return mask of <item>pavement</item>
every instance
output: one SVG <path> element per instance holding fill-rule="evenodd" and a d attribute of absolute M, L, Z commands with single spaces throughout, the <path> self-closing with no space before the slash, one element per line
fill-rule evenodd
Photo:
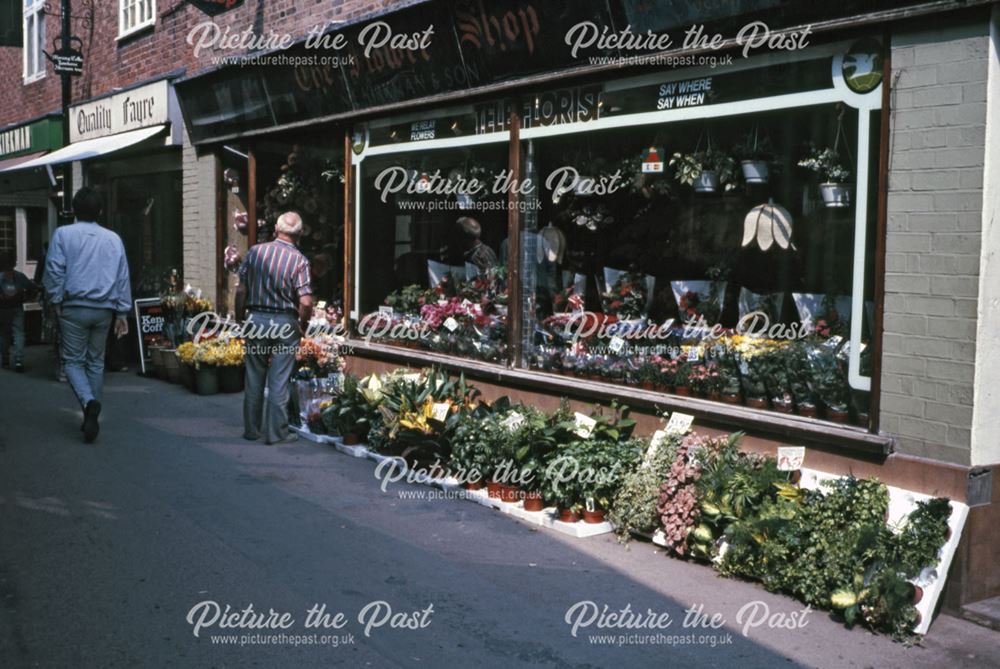
<path fill-rule="evenodd" d="M 802 613 L 803 605 L 751 583 L 719 578 L 709 567 L 670 558 L 648 543 L 620 546 L 611 535 L 579 539 L 536 528 L 463 499 L 412 499 L 427 487 L 398 482 L 381 491 L 371 463 L 307 441 L 273 447 L 240 439 L 240 395 L 195 396 L 180 387 L 122 372 L 107 376 L 101 434 L 95 446 L 81 443 L 80 412 L 68 387 L 55 381 L 46 349 L 29 347 L 27 374 L 0 373 L 0 667 L 457 667 L 800 667 L 1000 667 L 1000 634 L 945 614 L 938 617 L 920 646 L 908 647 L 859 628 L 848 630 L 822 610 Z M 645 625 L 629 630 L 598 614 L 606 604 L 610 612 L 629 606 Z M 325 605 L 325 620 L 307 613 Z"/>

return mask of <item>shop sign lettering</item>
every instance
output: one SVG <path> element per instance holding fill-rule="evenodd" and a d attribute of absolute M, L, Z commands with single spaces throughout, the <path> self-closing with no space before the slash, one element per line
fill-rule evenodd
<path fill-rule="evenodd" d="M 469 44 L 477 50 L 490 50 L 504 52 L 525 49 L 529 55 L 535 53 L 536 39 L 540 31 L 540 23 L 537 11 L 529 4 L 514 9 L 491 11 L 487 10 L 483 0 L 477 0 L 473 6 L 466 10 L 456 9 L 455 15 L 460 44 Z"/>
<path fill-rule="evenodd" d="M 701 78 L 660 84 L 659 95 L 656 105 L 657 110 L 671 109 L 704 105 L 707 96 L 712 90 L 712 77 Z"/>
<path fill-rule="evenodd" d="M 70 141 L 75 142 L 166 123 L 170 121 L 168 107 L 169 83 L 164 80 L 150 85 L 127 91 L 99 100 L 71 107 L 70 114 Z"/>

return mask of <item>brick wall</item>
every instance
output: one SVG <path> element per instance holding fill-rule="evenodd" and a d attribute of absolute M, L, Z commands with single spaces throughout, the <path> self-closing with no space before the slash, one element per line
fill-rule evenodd
<path fill-rule="evenodd" d="M 892 66 L 895 85 L 892 99 L 881 409 L 881 429 L 896 434 L 900 452 L 963 464 L 969 464 L 975 363 L 986 112 L 988 24 L 898 32 L 892 40 Z"/>
<path fill-rule="evenodd" d="M 186 130 L 183 134 L 182 155 L 182 223 L 183 273 L 184 281 L 203 290 L 214 302 L 217 268 L 216 254 L 215 187 L 216 183 L 215 156 L 210 153 L 200 153 L 190 143 Z"/>
<path fill-rule="evenodd" d="M 305 36 L 313 26 L 334 21 L 350 21 L 395 7 L 413 4 L 415 0 L 246 0 L 243 5 L 213 18 L 207 16 L 183 0 L 156 0 L 157 18 L 153 28 L 118 41 L 117 0 L 72 0 L 72 13 L 76 16 L 91 16 L 93 20 L 73 19 L 72 31 L 84 41 L 85 73 L 73 82 L 73 102 L 79 102 L 137 82 L 149 80 L 181 68 L 190 74 L 211 68 L 213 53 L 203 53 L 196 60 L 186 38 L 190 30 L 199 23 L 210 20 L 222 27 L 238 33 L 251 27 L 256 34 L 287 33 L 298 39 Z M 46 77 L 27 85 L 22 84 L 21 48 L 0 47 L 0 98 L 6 103 L 0 106 L 0 127 L 61 109 L 61 90 L 59 78 L 51 73 L 51 64 Z M 49 43 L 60 31 L 59 16 L 46 16 L 46 33 Z M 48 5 L 58 12 L 59 0 L 54 0 Z M 237 51 L 227 51 L 226 55 L 235 55 Z"/>

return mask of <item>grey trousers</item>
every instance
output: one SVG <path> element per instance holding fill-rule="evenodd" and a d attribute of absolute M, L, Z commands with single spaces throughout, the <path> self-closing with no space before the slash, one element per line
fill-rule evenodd
<path fill-rule="evenodd" d="M 60 320 L 61 336 L 61 347 L 65 374 L 78 400 L 83 408 L 91 400 L 101 400 L 103 385 L 105 348 L 108 332 L 112 322 L 114 312 L 109 309 L 100 309 L 76 306 L 67 306 L 62 309 Z"/>
<path fill-rule="evenodd" d="M 271 444 L 279 441 L 289 434 L 287 410 L 290 392 L 291 377 L 294 370 L 296 349 L 301 336 L 297 317 L 293 315 L 251 312 L 249 319 L 251 326 L 245 329 L 253 335 L 246 338 L 246 378 L 243 409 L 244 415 L 244 436 L 251 439 L 263 435 L 266 443 Z M 264 395 L 265 386 L 267 390 L 266 411 Z"/>
<path fill-rule="evenodd" d="M 12 361 L 14 365 L 22 364 L 25 339 L 25 321 L 23 308 L 19 306 L 12 308 L 0 308 L 0 356 L 5 364 Z"/>

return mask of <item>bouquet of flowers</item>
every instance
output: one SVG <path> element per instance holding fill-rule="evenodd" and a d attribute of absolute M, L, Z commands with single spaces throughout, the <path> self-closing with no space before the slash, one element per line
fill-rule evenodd
<path fill-rule="evenodd" d="M 339 353 L 339 341 L 329 335 L 316 335 L 318 336 L 305 338 L 300 341 L 296 354 L 297 371 L 295 376 L 299 379 L 308 379 L 322 377 L 327 377 L 341 370 L 343 366 L 343 360 Z"/>
<path fill-rule="evenodd" d="M 633 272 L 623 272 L 614 283 L 608 292 L 602 294 L 602 300 L 605 313 L 615 316 L 619 319 L 634 319 L 642 317 L 647 303 L 648 293 L 645 278 L 642 274 Z"/>
<path fill-rule="evenodd" d="M 391 293 L 386 297 L 384 303 L 399 312 L 409 314 L 418 314 L 423 306 L 428 303 L 437 299 L 434 291 L 422 288 L 419 284 L 411 284 Z"/>

